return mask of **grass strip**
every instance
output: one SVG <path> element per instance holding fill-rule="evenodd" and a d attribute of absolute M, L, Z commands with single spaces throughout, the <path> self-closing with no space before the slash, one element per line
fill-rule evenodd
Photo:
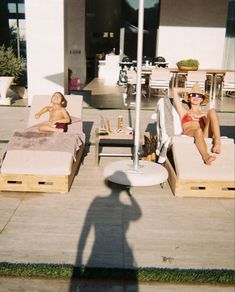
<path fill-rule="evenodd" d="M 144 282 L 148 282 L 152 281 L 174 283 L 185 283 L 216 284 L 231 285 L 235 285 L 235 270 L 217 269 L 186 269 L 154 268 L 121 269 L 115 268 L 102 268 L 80 267 L 74 267 L 73 265 L 63 264 L 38 264 L 14 263 L 0 262 L 0 276 L 29 277 L 58 278 L 91 279 L 120 280 L 134 280 Z"/>

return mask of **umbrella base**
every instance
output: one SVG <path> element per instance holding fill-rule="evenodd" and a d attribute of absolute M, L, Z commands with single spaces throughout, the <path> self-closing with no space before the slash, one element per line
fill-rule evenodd
<path fill-rule="evenodd" d="M 153 162 L 140 160 L 139 165 L 137 169 L 134 168 L 133 161 L 129 160 L 123 160 L 117 161 L 112 163 L 105 167 L 104 172 L 104 177 L 111 182 L 123 185 L 132 186 L 148 186 L 160 184 L 166 182 L 168 178 L 168 174 L 167 170 L 163 166 Z"/>

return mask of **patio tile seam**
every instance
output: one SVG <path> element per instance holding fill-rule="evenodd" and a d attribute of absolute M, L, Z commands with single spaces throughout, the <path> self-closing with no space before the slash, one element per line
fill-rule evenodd
<path fill-rule="evenodd" d="M 17 205 L 15 209 L 13 211 L 11 215 L 4 226 L 3 227 L 0 231 L 0 235 L 3 233 L 7 226 L 10 222 L 17 211 L 22 201 L 23 200 L 20 200 Z"/>

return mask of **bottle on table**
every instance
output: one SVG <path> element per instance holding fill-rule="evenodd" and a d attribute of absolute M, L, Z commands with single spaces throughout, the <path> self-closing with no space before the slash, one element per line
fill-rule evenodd
<path fill-rule="evenodd" d="M 118 117 L 118 128 L 119 130 L 123 129 L 123 118 L 120 114 Z"/>

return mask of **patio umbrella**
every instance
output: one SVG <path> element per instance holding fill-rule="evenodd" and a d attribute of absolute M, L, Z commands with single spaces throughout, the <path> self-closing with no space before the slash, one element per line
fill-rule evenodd
<path fill-rule="evenodd" d="M 137 59 L 137 73 L 136 98 L 135 121 L 134 150 L 134 157 L 133 162 L 130 160 L 123 160 L 114 162 L 105 167 L 104 172 L 104 177 L 110 181 L 120 184 L 124 185 L 133 186 L 146 186 L 164 183 L 168 177 L 168 172 L 163 166 L 153 162 L 140 160 L 139 158 L 140 150 L 140 125 L 141 103 L 141 76 L 142 64 L 143 44 L 144 10 L 144 0 L 139 0 L 138 27 Z"/>

